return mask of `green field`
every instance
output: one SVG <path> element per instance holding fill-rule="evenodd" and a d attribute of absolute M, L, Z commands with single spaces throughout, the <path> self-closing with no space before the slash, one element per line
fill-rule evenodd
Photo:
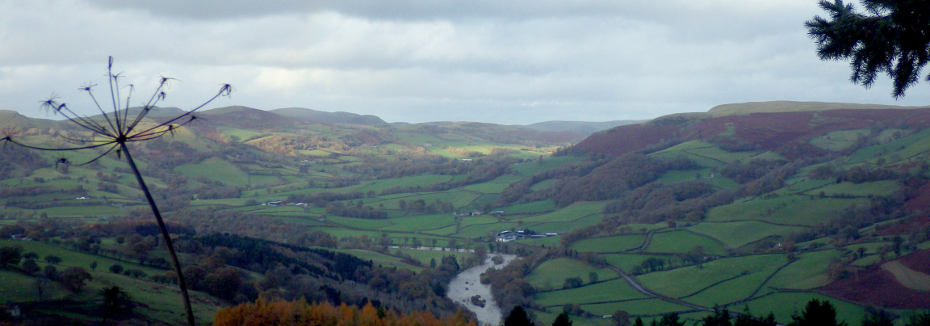
<path fill-rule="evenodd" d="M 250 178 L 248 174 L 240 169 L 235 165 L 222 159 L 213 157 L 196 164 L 187 164 L 176 167 L 175 171 L 189 177 L 198 178 L 198 177 L 205 178 L 233 186 L 245 186 L 250 184 Z"/>
<path fill-rule="evenodd" d="M 839 216 L 843 209 L 854 205 L 861 206 L 866 205 L 868 201 L 864 199 L 829 198 L 813 199 L 806 196 L 780 196 L 775 198 L 765 199 L 753 198 L 741 199 L 731 204 L 715 207 L 707 212 L 707 221 L 730 221 L 753 220 L 765 221 L 776 224 L 813 226 Z"/>
<path fill-rule="evenodd" d="M 541 293 L 536 296 L 536 302 L 541 305 L 548 307 L 561 306 L 565 304 L 582 304 L 643 298 L 646 296 L 631 287 L 623 279 L 616 279 L 610 281 L 593 284 L 577 288 Z"/>
<path fill-rule="evenodd" d="M 764 315 L 773 312 L 777 321 L 790 321 L 792 315 L 801 311 L 810 299 L 827 300 L 836 308 L 837 316 L 837 321 L 844 321 L 849 325 L 861 325 L 865 312 L 863 307 L 840 300 L 818 294 L 810 293 L 775 293 L 746 303 L 753 315 Z"/>
<path fill-rule="evenodd" d="M 578 277 L 582 279 L 584 284 L 591 284 L 590 273 L 597 274 L 597 281 L 604 281 L 618 277 L 613 271 L 603 268 L 598 268 L 582 261 L 566 258 L 556 258 L 558 259 L 549 260 L 535 268 L 525 279 L 536 288 L 542 290 L 560 289 L 564 283 L 564 279 L 572 277 Z"/>
<path fill-rule="evenodd" d="M 474 264 L 473 253 L 409 248 L 451 246 L 516 254 L 527 262 L 505 275 L 533 286 L 528 298 L 507 298 L 526 304 L 548 325 L 564 305 L 577 305 L 588 314 L 572 316 L 577 325 L 611 325 L 611 320 L 598 318 L 622 310 L 649 321 L 666 312 L 682 312 L 690 325 L 707 312 L 696 309 L 728 304 L 736 312 L 747 304 L 757 316 L 772 310 L 783 324 L 809 298 L 828 298 L 815 293 L 829 284 L 828 265 L 851 271 L 867 269 L 930 246 L 921 231 L 922 188 L 930 179 L 930 131 L 906 121 L 856 125 L 856 129 L 807 132 L 784 144 L 758 143 L 761 138 L 781 136 L 777 123 L 746 139 L 740 139 L 739 118 L 701 131 L 715 114 L 662 118 L 644 125 L 681 123 L 683 131 L 635 150 L 582 145 L 576 147 L 521 127 L 459 122 L 415 124 L 320 123 L 295 119 L 287 127 L 244 127 L 249 121 L 186 129 L 167 142 L 138 146 L 139 162 L 156 199 L 170 222 L 189 223 L 200 236 L 214 232 L 238 234 L 286 243 L 279 248 L 285 256 L 301 255 L 294 247 L 310 243 L 355 256 L 387 269 L 354 273 L 359 279 L 342 289 L 346 299 L 389 298 L 402 308 L 422 305 L 403 297 L 411 288 L 431 297 L 443 287 L 401 287 L 396 275 L 416 280 L 432 275 L 429 267 L 451 254 L 462 266 Z M 182 317 L 175 287 L 107 272 L 107 267 L 115 263 L 153 275 L 167 272 L 126 258 L 102 256 L 74 249 L 70 243 L 105 232 L 108 223 L 150 214 L 134 177 L 122 159 L 111 154 L 90 165 L 54 166 L 58 153 L 38 153 L 43 163 L 25 166 L 0 156 L 0 225 L 31 225 L 27 232 L 45 242 L 0 240 L 0 245 L 21 245 L 29 252 L 62 257 L 57 268 L 97 266 L 85 293 L 71 293 L 53 281 L 42 300 L 94 301 L 104 286 L 119 285 L 145 306 L 138 311 L 153 322 L 178 323 Z M 37 302 L 36 279 L 12 269 L 0 269 L 0 301 Z M 268 274 L 255 265 L 240 270 L 259 295 L 313 296 L 326 277 L 317 275 L 305 294 L 284 285 L 272 290 L 261 283 Z M 494 240 L 499 231 L 521 229 L 558 235 L 500 243 Z M 62 130 L 46 127 L 23 130 L 23 139 L 49 144 L 67 144 L 49 137 Z M 850 325 L 860 325 L 863 307 L 829 297 Z M 195 293 L 199 318 L 207 323 L 221 302 L 202 293 Z M 605 206 L 616 200 L 627 200 L 644 208 L 639 212 L 604 213 Z M 362 218 L 357 203 L 385 213 L 385 218 Z M 361 285 L 380 276 L 391 284 L 385 292 Z M 107 232 L 99 245 L 108 250 L 126 250 Z M 749 172 L 752 160 L 767 160 L 779 167 Z M 65 153 L 74 162 L 95 158 L 93 151 Z M 631 276 L 656 298 L 634 289 L 620 275 Z M 307 201 L 308 205 L 261 205 L 270 200 Z M 856 167 L 875 172 L 852 184 Z M 676 165 L 634 166 L 683 157 Z M 710 183 L 709 193 L 683 184 L 692 182 Z M 828 114 L 816 113 L 811 125 L 832 121 Z M 903 253 L 887 253 L 900 235 Z M 203 248 L 205 254 L 225 258 L 224 250 Z M 566 290 L 566 278 L 580 277 L 582 283 Z M 395 275 L 374 275 L 393 268 L 404 269 Z M 446 302 L 423 301 L 436 311 Z M 67 227 L 57 231 L 48 227 L 59 220 Z M 174 146 L 182 156 L 174 156 L 163 149 Z M 312 232 L 323 231 L 337 240 L 319 237 Z M 333 203 L 347 207 L 336 216 Z M 181 261 L 203 258 L 183 253 Z M 156 250 L 152 256 L 164 259 L 166 253 Z M 592 136 L 592 141 L 621 129 Z M 795 240 L 796 252 L 784 253 Z M 300 267 L 284 266 L 296 275 Z"/>
<path fill-rule="evenodd" d="M 571 248 L 580 252 L 598 252 L 602 253 L 615 252 L 619 252 L 629 250 L 640 247 L 646 237 L 641 234 L 632 234 L 630 235 L 621 235 L 608 237 L 590 238 L 578 241 L 572 244 Z"/>
<path fill-rule="evenodd" d="M 838 252 L 831 250 L 825 250 L 800 254 L 797 261 L 791 263 L 775 275 L 765 286 L 780 289 L 799 289 L 804 290 L 826 285 L 829 281 L 826 272 L 826 268 L 830 261 L 839 257 Z"/>
<path fill-rule="evenodd" d="M 774 269 L 786 263 L 784 255 L 756 255 L 743 257 L 725 258 L 712 261 L 699 265 L 684 267 L 671 270 L 650 273 L 637 277 L 644 286 L 665 295 L 678 298 L 694 295 L 698 292 L 723 281 L 745 277 L 751 277 L 755 280 L 757 276 L 765 277 L 772 273 Z M 740 291 L 751 291 L 756 287 L 761 285 L 761 278 L 760 281 L 748 288 L 741 288 Z M 716 304 L 724 304 L 729 302 L 712 302 L 699 302 L 707 307 Z M 712 296 L 704 299 L 714 300 L 718 298 Z M 731 285 L 723 287 L 732 289 Z"/>
<path fill-rule="evenodd" d="M 657 299 L 640 299 L 621 302 L 602 303 L 594 304 L 585 304 L 581 306 L 584 310 L 597 314 L 612 314 L 618 311 L 626 311 L 633 315 L 654 315 L 691 310 L 691 308 Z M 645 322 L 649 319 L 643 318 Z"/>
<path fill-rule="evenodd" d="M 855 130 L 843 130 L 830 132 L 825 135 L 814 138 L 810 140 L 810 144 L 826 150 L 835 151 L 840 151 L 849 148 L 854 145 L 860 138 L 868 135 L 870 131 L 866 129 L 859 129 Z"/>
<path fill-rule="evenodd" d="M 775 225 L 768 224 L 757 221 L 742 221 L 738 222 L 725 222 L 721 223 L 711 222 L 705 222 L 697 224 L 688 228 L 691 231 L 711 237 L 720 241 L 728 248 L 738 248 L 752 242 L 774 236 L 782 236 L 797 232 L 804 230 L 804 228 L 798 227 Z"/>
<path fill-rule="evenodd" d="M 725 251 L 722 243 L 711 238 L 687 231 L 675 231 L 671 232 L 658 232 L 652 235 L 652 239 L 645 251 L 651 253 L 687 253 L 700 246 L 702 253 L 716 255 L 724 254 Z"/>
<path fill-rule="evenodd" d="M 656 255 L 638 254 L 603 254 L 602 257 L 611 265 L 619 268 L 625 272 L 630 273 L 638 266 L 641 266 L 644 261 L 650 258 L 657 258 L 665 261 L 666 268 L 681 265 L 684 263 L 679 256 Z"/>

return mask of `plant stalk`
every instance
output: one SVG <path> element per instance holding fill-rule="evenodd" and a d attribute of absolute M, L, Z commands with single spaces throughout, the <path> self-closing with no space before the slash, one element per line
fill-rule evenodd
<path fill-rule="evenodd" d="M 159 210 L 136 165 L 125 142 L 120 142 L 120 150 L 124 153 L 140 187 L 144 194 L 148 202 L 157 222 L 170 255 L 171 261 L 177 276 L 178 284 L 183 297 L 187 321 L 188 326 L 196 326 L 185 279 L 182 273 L 181 267 L 170 236 Z"/>

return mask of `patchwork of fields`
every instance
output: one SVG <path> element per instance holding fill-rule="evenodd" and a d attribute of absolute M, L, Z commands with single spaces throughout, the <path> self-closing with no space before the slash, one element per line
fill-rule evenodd
<path fill-rule="evenodd" d="M 186 157 L 161 158 L 154 154 L 140 155 L 144 170 L 170 222 L 186 223 L 199 232 L 236 233 L 292 245 L 331 249 L 356 256 L 377 266 L 420 273 L 436 268 L 449 255 L 463 265 L 476 259 L 474 252 L 504 251 L 534 262 L 517 274 L 531 287 L 524 301 L 539 320 L 549 320 L 563 310 L 571 311 L 576 325 L 610 325 L 605 316 L 621 312 L 648 320 L 674 311 L 693 323 L 716 305 L 740 312 L 745 306 L 755 315 L 771 313 L 783 324 L 809 299 L 830 299 L 841 318 L 851 325 L 860 324 L 866 306 L 876 303 L 850 295 L 849 277 L 867 276 L 900 285 L 916 297 L 926 298 L 927 271 L 908 265 L 907 255 L 930 249 L 925 212 L 930 146 L 930 131 L 892 128 L 834 130 L 821 135 L 804 135 L 802 145 L 820 156 L 796 159 L 785 149 L 726 142 L 740 131 L 725 126 L 714 136 L 651 147 L 640 155 L 617 158 L 566 152 L 553 156 L 554 144 L 498 143 L 432 126 L 397 126 L 394 134 L 373 141 L 357 130 L 331 127 L 336 136 L 306 135 L 312 131 L 267 131 L 228 127 L 218 128 L 216 137 L 235 144 L 208 142 L 186 133 L 173 142 L 184 143 Z M 1 179 L 3 226 L 50 219 L 85 226 L 148 214 L 132 175 L 113 157 L 106 156 L 94 165 L 65 168 L 46 166 L 18 170 Z M 54 282 L 39 290 L 38 278 L 0 268 L 0 301 L 86 300 L 108 285 L 118 284 L 133 296 L 151 301 L 141 312 L 156 320 L 178 321 L 174 288 L 106 271 L 114 263 L 155 276 L 167 270 L 60 245 L 52 237 L 38 241 L 0 240 L 0 246 L 17 245 L 42 257 L 53 254 L 62 257 L 61 267 L 89 267 L 94 279 L 83 294 L 70 293 Z M 195 294 L 203 321 L 224 302 L 200 292 Z M 889 310 L 902 315 L 930 307 L 901 305 Z M 661 166 L 609 166 L 621 159 Z M 525 235 L 515 241 L 497 237 L 503 230 Z M 262 280 L 266 275 L 244 272 L 252 280 Z M 595 175 L 607 165 L 615 175 Z M 108 237 L 106 247 L 121 248 Z M 54 263 L 39 262 L 40 269 Z"/>

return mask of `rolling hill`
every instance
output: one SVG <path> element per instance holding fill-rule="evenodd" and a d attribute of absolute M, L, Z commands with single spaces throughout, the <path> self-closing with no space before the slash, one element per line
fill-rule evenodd
<path fill-rule="evenodd" d="M 238 271 L 240 286 L 225 293 L 203 282 L 203 311 L 265 295 L 289 299 L 303 295 L 333 302 L 363 303 L 368 298 L 393 298 L 382 303 L 404 311 L 424 309 L 452 315 L 455 305 L 443 298 L 444 282 L 459 269 L 476 264 L 483 252 L 513 253 L 521 257 L 509 266 L 485 275 L 503 309 L 522 304 L 540 321 L 548 322 L 567 307 L 576 325 L 609 325 L 604 316 L 621 312 L 650 321 L 672 311 L 687 320 L 699 320 L 717 305 L 737 313 L 747 306 L 754 315 L 771 313 L 783 324 L 809 299 L 830 299 L 842 320 L 859 325 L 869 305 L 887 309 L 900 319 L 929 308 L 930 296 L 921 286 L 930 249 L 930 109 L 780 102 L 726 106 L 707 113 L 679 114 L 599 131 L 574 144 L 577 124 L 543 124 L 547 130 L 469 122 L 387 124 L 373 117 L 295 109 L 264 111 L 240 106 L 205 111 L 196 123 L 171 137 L 140 145 L 135 152 L 167 218 L 183 230 L 185 254 L 207 274 L 228 267 Z M 122 225 L 119 221 L 145 213 L 141 194 L 120 158 L 111 154 L 87 166 L 52 164 L 59 155 L 7 147 L 0 175 L 0 227 L 7 236 L 27 236 L 36 241 L 4 240 L 0 246 L 17 245 L 44 255 L 58 249 L 69 266 L 88 266 L 90 261 L 124 261 L 149 275 L 132 277 L 134 294 L 159 287 L 158 248 L 147 241 L 147 228 Z M 19 124 L 35 126 L 21 136 L 32 142 L 54 144 L 64 128 L 57 121 L 34 121 L 12 115 Z M 0 285 L 0 299 L 13 302 L 12 293 L 28 292 L 42 276 L 23 273 L 23 263 L 0 268 L 1 273 L 25 286 Z M 49 288 L 58 300 L 97 300 L 96 292 L 68 292 L 54 280 Z M 173 304 L 161 299 L 140 310 L 150 320 L 173 320 L 160 312 Z M 93 289 L 122 280 L 97 269 Z M 248 261 L 250 250 L 260 250 L 275 261 Z M 147 242 L 152 250 L 139 261 L 133 248 L 144 249 Z M 69 161 L 93 158 L 93 153 L 72 153 Z M 67 312 L 92 316 L 94 311 L 75 308 Z M 29 300 L 48 310 L 46 299 Z M 361 271 L 343 269 L 363 265 Z"/>

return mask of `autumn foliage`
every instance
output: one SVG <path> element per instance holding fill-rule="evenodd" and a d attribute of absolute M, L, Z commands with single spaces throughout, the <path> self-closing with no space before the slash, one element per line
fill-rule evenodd
<path fill-rule="evenodd" d="M 377 309 L 370 302 L 361 308 L 344 304 L 337 306 L 327 303 L 316 303 L 310 304 L 303 300 L 297 301 L 268 301 L 260 299 L 254 303 L 248 303 L 222 309 L 215 314 L 214 326 L 257 326 L 261 325 L 270 326 L 315 326 L 319 325 L 336 326 L 408 326 L 444 326 L 448 325 L 461 326 L 475 326 L 474 322 L 469 320 L 460 312 L 452 316 L 438 318 L 431 313 L 422 311 L 406 314 L 387 309 Z"/>

